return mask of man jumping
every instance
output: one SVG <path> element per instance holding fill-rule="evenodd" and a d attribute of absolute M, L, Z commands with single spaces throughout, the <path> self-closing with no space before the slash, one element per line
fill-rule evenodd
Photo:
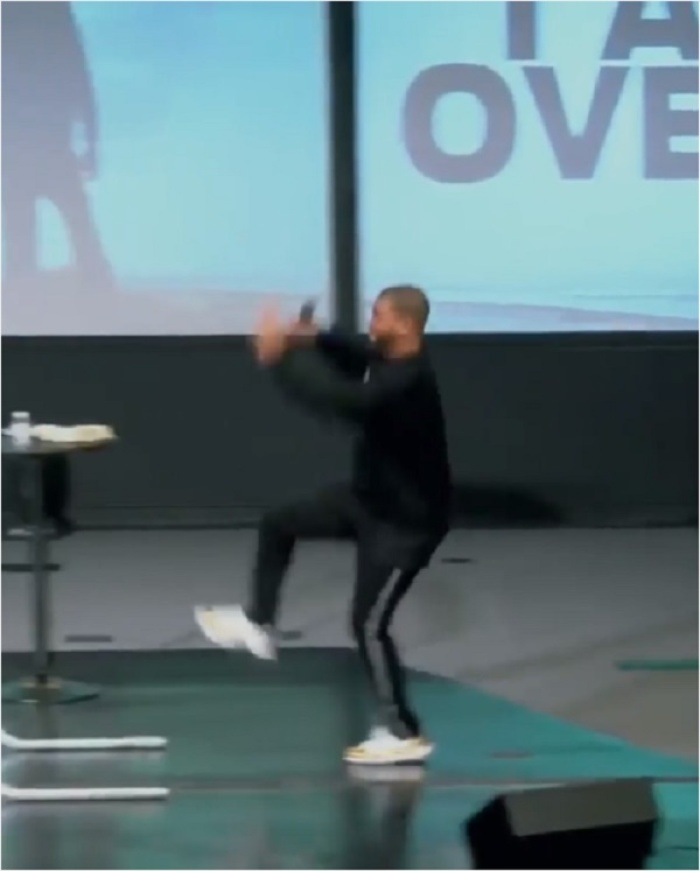
<path fill-rule="evenodd" d="M 260 658 L 275 659 L 274 629 L 281 586 L 298 538 L 351 538 L 357 542 L 357 566 L 351 618 L 352 631 L 378 706 L 379 721 L 367 740 L 345 751 L 345 761 L 358 764 L 382 764 L 425 760 L 433 750 L 407 700 L 403 670 L 389 630 L 396 608 L 430 558 L 448 530 L 451 482 L 442 405 L 436 379 L 424 349 L 424 332 L 429 313 L 429 300 L 419 288 L 400 285 L 383 290 L 374 304 L 368 338 L 319 331 L 314 324 L 301 321 L 288 329 L 273 312 L 263 316 L 253 343 L 259 363 L 269 369 L 285 392 L 312 411 L 345 420 L 358 430 L 351 484 L 330 489 L 265 514 L 260 525 L 249 607 L 198 607 L 194 614 L 203 633 L 213 642 L 227 648 L 244 647 Z"/>

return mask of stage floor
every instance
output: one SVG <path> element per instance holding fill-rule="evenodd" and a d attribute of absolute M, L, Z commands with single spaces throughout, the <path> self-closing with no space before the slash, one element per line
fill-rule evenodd
<path fill-rule="evenodd" d="M 24 737 L 163 733 L 172 741 L 165 755 L 3 756 L 4 781 L 22 785 L 162 785 L 172 788 L 171 800 L 160 804 L 54 807 L 3 805 L 2 868 L 130 869 L 287 868 L 462 868 L 469 865 L 460 824 L 495 792 L 575 779 L 645 776 L 657 779 L 657 795 L 664 818 L 654 865 L 660 868 L 697 868 L 697 753 L 698 684 L 696 671 L 629 672 L 617 667 L 625 659 L 673 660 L 697 657 L 697 530 L 455 530 L 397 614 L 396 637 L 412 670 L 415 701 L 439 749 L 426 772 L 401 771 L 401 779 L 369 782 L 352 777 L 341 761 L 342 748 L 365 734 L 369 717 L 346 626 L 353 571 L 352 549 L 329 542 L 302 546 L 284 595 L 282 628 L 292 632 L 277 666 L 212 649 L 195 630 L 191 612 L 194 604 L 245 601 L 254 542 L 253 532 L 224 530 L 87 532 L 57 543 L 53 556 L 61 568 L 52 575 L 53 635 L 58 674 L 101 683 L 104 693 L 94 701 L 43 711 L 4 705 L 3 725 Z M 25 574 L 2 573 L 3 680 L 25 669 L 20 658 L 31 645 L 31 600 Z M 25 548 L 17 542 L 3 548 L 4 561 L 22 560 Z"/>
<path fill-rule="evenodd" d="M 3 869 L 459 868 L 470 867 L 461 824 L 496 792 L 581 779 L 653 776 L 663 817 L 652 868 L 697 868 L 697 765 L 588 730 L 448 679 L 414 671 L 411 692 L 438 749 L 427 769 L 383 769 L 353 775 L 341 761 L 342 747 L 364 735 L 368 724 L 367 700 L 353 652 L 341 648 L 284 650 L 278 664 L 256 662 L 243 654 L 214 650 L 65 653 L 60 658 L 61 674 L 102 684 L 104 693 L 94 701 L 47 709 L 8 705 L 3 708 L 3 727 L 24 737 L 164 734 L 171 740 L 166 753 L 3 755 L 3 781 L 25 786 L 162 785 L 173 789 L 170 800 L 148 804 L 36 806 L 6 803 L 3 807 Z M 24 655 L 4 655 L 4 680 L 25 670 Z"/>
<path fill-rule="evenodd" d="M 698 759 L 698 671 L 624 671 L 617 666 L 622 660 L 685 660 L 698 657 L 698 538 L 696 529 L 624 530 L 549 529 L 545 530 L 454 530 L 398 611 L 394 633 L 408 665 L 420 671 L 445 677 L 597 731 L 613 734 L 648 749 Z M 52 575 L 53 644 L 61 659 L 65 651 L 206 649 L 210 646 L 193 624 L 194 605 L 246 601 L 255 533 L 243 530 L 84 531 L 55 545 L 53 557 L 61 568 Z M 348 613 L 353 577 L 353 548 L 329 542 L 303 543 L 284 592 L 280 627 L 293 633 L 295 645 L 311 648 L 349 647 Z M 26 575 L 2 572 L 2 649 L 7 653 L 31 649 L 31 597 Z M 5 543 L 2 560 L 11 562 L 25 558 L 22 543 Z"/>

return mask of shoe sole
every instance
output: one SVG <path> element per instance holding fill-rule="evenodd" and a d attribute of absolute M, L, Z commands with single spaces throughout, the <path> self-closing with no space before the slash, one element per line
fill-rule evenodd
<path fill-rule="evenodd" d="M 256 658 L 266 661 L 275 661 L 277 657 L 275 650 L 262 650 L 247 643 L 244 638 L 228 638 L 222 626 L 217 627 L 217 623 L 221 624 L 215 609 L 208 609 L 200 606 L 194 609 L 195 621 L 206 638 L 216 645 L 224 649 L 235 650 L 245 649 Z"/>
<path fill-rule="evenodd" d="M 217 618 L 215 612 L 202 607 L 198 607 L 194 609 L 194 615 L 195 621 L 203 635 L 211 642 L 217 646 L 229 649 L 235 649 L 242 646 L 241 642 L 226 638 L 217 628 Z"/>
<path fill-rule="evenodd" d="M 349 751 L 344 754 L 344 760 L 347 764 L 366 766 L 380 766 L 395 765 L 425 762 L 434 750 L 434 745 L 426 745 L 419 749 L 415 749 L 411 751 L 382 754 L 370 754 L 360 751 Z"/>

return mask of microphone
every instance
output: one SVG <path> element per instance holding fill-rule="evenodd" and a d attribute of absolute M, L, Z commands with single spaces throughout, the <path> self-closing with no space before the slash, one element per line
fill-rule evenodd
<path fill-rule="evenodd" d="M 307 300 L 301 307 L 298 318 L 299 322 L 303 324 L 310 324 L 313 322 L 316 306 L 316 300 Z"/>

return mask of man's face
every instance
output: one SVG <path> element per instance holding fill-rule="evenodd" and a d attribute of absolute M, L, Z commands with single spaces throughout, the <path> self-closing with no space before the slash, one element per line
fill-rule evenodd
<path fill-rule="evenodd" d="M 374 303 L 369 328 L 370 338 L 380 346 L 389 344 L 396 338 L 404 334 L 407 329 L 406 319 L 397 313 L 389 298 L 380 296 Z"/>

